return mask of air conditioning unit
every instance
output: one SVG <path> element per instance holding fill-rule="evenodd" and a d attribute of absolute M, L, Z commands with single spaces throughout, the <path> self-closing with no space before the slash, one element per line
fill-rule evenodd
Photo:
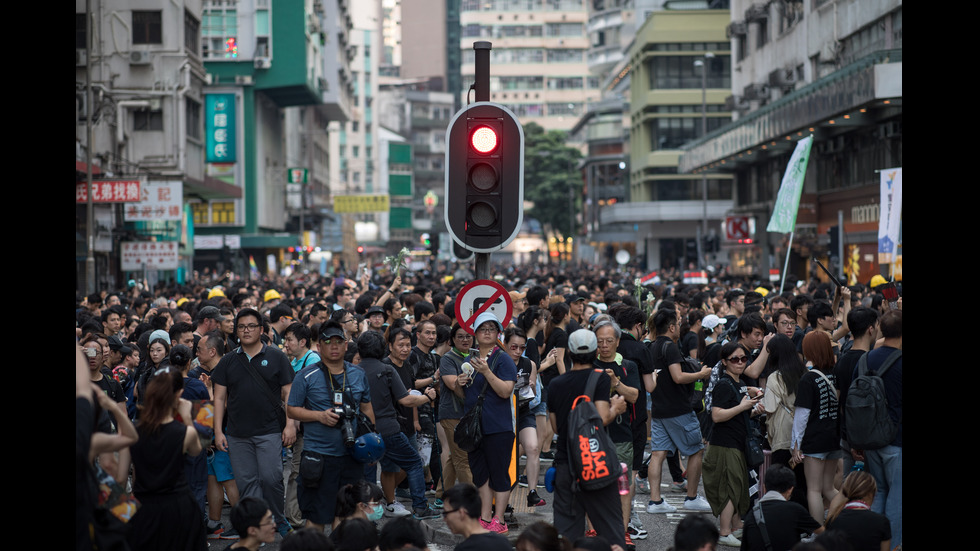
<path fill-rule="evenodd" d="M 251 75 L 235 75 L 235 85 L 253 85 L 253 79 Z"/>
<path fill-rule="evenodd" d="M 129 61 L 131 65 L 147 65 L 151 63 L 151 53 L 146 50 L 135 50 L 130 52 L 129 57 Z"/>
<path fill-rule="evenodd" d="M 770 94 L 769 85 L 765 84 L 754 83 L 747 86 L 743 89 L 743 94 L 746 100 L 761 100 L 768 99 Z"/>
<path fill-rule="evenodd" d="M 87 66 L 87 49 L 76 49 L 76 67 Z"/>
<path fill-rule="evenodd" d="M 271 68 L 271 58 L 265 57 L 258 57 L 254 59 L 254 67 L 257 69 L 267 69 Z"/>
<path fill-rule="evenodd" d="M 795 85 L 797 80 L 795 71 L 791 69 L 777 69 L 770 72 L 768 78 L 770 86 L 783 87 L 791 87 Z"/>
<path fill-rule="evenodd" d="M 736 96 L 732 95 L 727 97 L 725 101 L 725 111 L 743 111 L 747 110 L 751 107 L 749 101 L 742 96 Z"/>
<path fill-rule="evenodd" d="M 731 38 L 737 36 L 745 36 L 747 33 L 747 24 L 743 21 L 737 21 L 729 24 L 726 28 L 726 37 Z"/>

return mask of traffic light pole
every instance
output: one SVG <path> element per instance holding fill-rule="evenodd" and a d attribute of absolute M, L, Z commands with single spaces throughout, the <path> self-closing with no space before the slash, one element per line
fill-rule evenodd
<path fill-rule="evenodd" d="M 492 43 L 488 41 L 477 41 L 472 45 L 475 52 L 475 76 L 474 89 L 476 102 L 486 101 L 490 101 L 490 52 L 492 48 Z M 489 279 L 489 265 L 490 253 L 474 253 L 475 260 L 474 271 L 476 279 Z"/>

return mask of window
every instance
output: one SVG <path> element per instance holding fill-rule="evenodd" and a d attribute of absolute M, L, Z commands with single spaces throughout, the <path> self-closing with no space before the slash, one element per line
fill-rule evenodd
<path fill-rule="evenodd" d="M 184 46 L 186 51 L 192 54 L 196 57 L 200 55 L 199 49 L 200 47 L 200 23 L 195 17 L 185 10 L 184 15 Z"/>
<path fill-rule="evenodd" d="M 141 109 L 133 112 L 133 131 L 163 131 L 163 114 L 162 110 Z"/>
<path fill-rule="evenodd" d="M 200 140 L 202 136 L 202 127 L 201 104 L 193 99 L 188 98 L 185 100 L 186 112 L 186 131 L 188 137 Z"/>
<path fill-rule="evenodd" d="M 548 77 L 547 89 L 551 90 L 574 89 L 582 89 L 584 85 L 583 77 Z"/>
<path fill-rule="evenodd" d="M 202 26 L 202 37 L 203 57 L 208 60 L 229 59 L 238 59 L 237 26 L 237 14 L 235 2 L 205 2 Z"/>
<path fill-rule="evenodd" d="M 200 225 L 208 225 L 208 203 L 204 202 L 192 202 L 190 205 L 195 226 Z"/>
<path fill-rule="evenodd" d="M 132 44 L 162 44 L 162 12 L 158 10 L 156 11 L 132 11 Z"/>
<path fill-rule="evenodd" d="M 76 13 L 76 49 L 87 49 L 86 20 L 86 15 L 83 13 Z"/>
<path fill-rule="evenodd" d="M 757 29 L 757 36 L 756 47 L 761 48 L 769 42 L 769 20 L 765 18 L 758 20 Z"/>
<path fill-rule="evenodd" d="M 702 85 L 701 67 L 696 67 L 694 61 L 700 58 L 689 56 L 655 56 L 649 61 L 650 77 L 650 89 L 700 89 Z M 708 61 L 708 70 L 706 84 L 708 88 L 731 88 L 730 56 L 724 55 L 717 55 Z"/>
<path fill-rule="evenodd" d="M 231 201 L 225 202 L 211 202 L 212 214 L 212 224 L 235 224 L 235 203 Z"/>

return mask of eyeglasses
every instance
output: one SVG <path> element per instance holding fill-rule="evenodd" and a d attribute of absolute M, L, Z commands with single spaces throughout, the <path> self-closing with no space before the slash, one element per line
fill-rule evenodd
<path fill-rule="evenodd" d="M 742 356 L 734 356 L 727 358 L 728 362 L 737 364 L 741 363 L 745 363 L 748 361 L 748 357 L 744 355 L 740 355 Z"/>
<path fill-rule="evenodd" d="M 794 321 L 790 320 L 783 320 L 779 322 L 778 321 L 778 325 L 782 327 L 793 327 L 797 325 L 798 324 Z"/>
<path fill-rule="evenodd" d="M 597 340 L 598 344 L 609 345 L 614 344 L 617 340 L 613 338 L 609 338 L 607 339 L 599 339 Z"/>
<path fill-rule="evenodd" d="M 354 320 L 356 319 L 352 317 L 347 319 L 346 319 L 341 322 L 343 323 L 348 323 L 356 321 Z"/>
<path fill-rule="evenodd" d="M 495 326 L 482 326 L 475 331 L 485 334 L 497 333 L 499 329 Z"/>
<path fill-rule="evenodd" d="M 460 510 L 460 508 L 456 508 L 458 509 L 444 510 L 442 513 L 443 518 L 447 517 L 450 514 L 459 510 Z"/>
<path fill-rule="evenodd" d="M 461 334 L 457 334 L 455 338 L 457 339 L 466 340 L 472 340 L 473 336 L 468 334 L 469 333 L 463 333 Z"/>
<path fill-rule="evenodd" d="M 260 326 L 261 325 L 255 324 L 241 325 L 241 324 L 237 326 L 237 330 L 244 332 L 249 332 L 257 330 Z"/>
<path fill-rule="evenodd" d="M 527 346 L 525 345 L 511 345 L 508 347 L 512 350 L 522 350 L 520 351 L 526 350 Z"/>

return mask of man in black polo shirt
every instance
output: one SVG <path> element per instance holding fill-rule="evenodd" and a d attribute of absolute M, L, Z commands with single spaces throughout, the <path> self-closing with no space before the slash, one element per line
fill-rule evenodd
<path fill-rule="evenodd" d="M 275 517 L 279 533 L 284 535 L 291 529 L 284 517 L 284 486 L 282 472 L 281 447 L 292 445 L 297 434 L 292 420 L 286 419 L 282 404 L 288 397 L 294 373 L 286 356 L 277 347 L 264 345 L 260 339 L 262 328 L 261 313 L 247 307 L 236 315 L 236 330 L 242 345 L 222 357 L 212 374 L 215 409 L 215 444 L 220 450 L 228 451 L 241 496 L 263 497 L 269 505 Z M 227 429 L 222 424 L 226 413 L 228 417 Z"/>
<path fill-rule="evenodd" d="M 800 540 L 801 533 L 819 533 L 823 531 L 823 527 L 811 517 L 807 509 L 801 505 L 788 499 L 792 493 L 795 483 L 795 474 L 783 465 L 775 464 L 766 471 L 765 482 L 767 492 L 759 501 L 758 505 L 761 509 L 761 514 L 771 547 L 767 547 L 755 516 L 756 511 L 752 509 L 745 515 L 741 541 L 741 550 L 758 551 L 792 549 Z"/>

